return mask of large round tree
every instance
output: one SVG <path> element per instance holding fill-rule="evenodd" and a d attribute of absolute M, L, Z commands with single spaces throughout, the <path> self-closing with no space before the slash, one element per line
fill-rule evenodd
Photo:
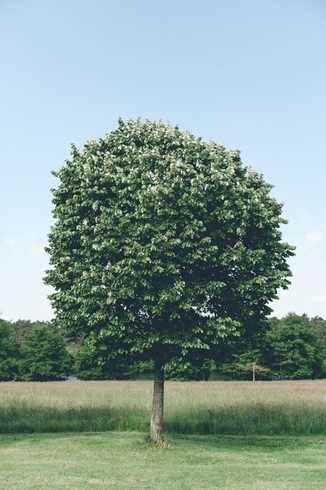
<path fill-rule="evenodd" d="M 71 336 L 88 335 L 96 341 L 104 337 L 116 351 L 146 354 L 155 360 L 155 373 L 151 430 L 154 442 L 161 442 L 163 423 L 164 365 L 170 358 L 193 349 L 207 349 L 232 341 L 237 336 L 255 336 L 261 327 L 262 321 L 271 311 L 268 303 L 277 297 L 278 288 L 288 288 L 290 272 L 287 260 L 293 253 L 293 248 L 282 241 L 280 225 L 286 221 L 281 217 L 282 205 L 270 196 L 271 187 L 257 172 L 243 166 L 238 151 L 228 151 L 220 145 L 197 139 L 188 132 L 161 122 L 119 120 L 119 128 L 100 140 L 87 142 L 81 152 L 72 145 L 72 157 L 55 175 L 61 182 L 53 194 L 55 224 L 50 233 L 48 251 L 53 268 L 47 271 L 45 281 L 56 290 L 49 298 L 56 312 L 56 321 Z"/>

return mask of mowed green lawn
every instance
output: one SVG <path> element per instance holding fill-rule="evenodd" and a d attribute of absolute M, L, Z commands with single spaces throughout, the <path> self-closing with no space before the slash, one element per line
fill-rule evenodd
<path fill-rule="evenodd" d="M 0 489 L 79 489 L 100 488 L 131 489 L 276 489 L 326 489 L 326 380 L 291 382 L 240 382 L 166 383 L 165 424 L 165 447 L 156 447 L 147 442 L 152 392 L 152 382 L 0 383 Z"/>
<path fill-rule="evenodd" d="M 94 488 L 113 489 L 155 489 L 159 490 L 180 489 L 262 489 L 326 489 L 326 437 L 260 436 L 198 436 L 176 435 L 171 442 L 164 447 L 154 447 L 144 441 L 144 435 L 140 433 L 107 433 L 89 433 L 6 435 L 0 436 L 0 490 L 72 489 L 89 489 Z"/>

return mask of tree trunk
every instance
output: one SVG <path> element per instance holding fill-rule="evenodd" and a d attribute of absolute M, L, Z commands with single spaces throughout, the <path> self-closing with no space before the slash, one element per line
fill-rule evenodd
<path fill-rule="evenodd" d="M 161 444 L 163 441 L 163 418 L 164 396 L 164 364 L 163 357 L 158 353 L 155 358 L 154 371 L 154 378 L 153 401 L 152 407 L 151 422 L 150 433 L 152 441 L 156 444 Z"/>

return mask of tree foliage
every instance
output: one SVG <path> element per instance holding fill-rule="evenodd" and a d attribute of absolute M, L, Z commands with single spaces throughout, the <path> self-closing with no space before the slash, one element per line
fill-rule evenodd
<path fill-rule="evenodd" d="M 220 371 L 234 379 L 250 379 L 250 365 L 258 363 L 257 373 L 259 379 L 305 379 L 318 378 L 326 374 L 324 368 L 326 353 L 322 341 L 324 320 L 320 317 L 316 323 L 316 317 L 311 319 L 306 314 L 299 316 L 294 313 L 290 313 L 281 319 L 273 317 L 268 320 L 269 327 L 262 336 L 256 347 L 239 348 L 240 353 L 233 354 L 233 360 L 219 366 Z M 247 366 L 249 372 L 245 372 Z"/>
<path fill-rule="evenodd" d="M 21 359 L 19 365 L 19 379 L 23 381 L 54 381 L 63 380 L 67 378 L 71 372 L 73 361 L 72 356 L 67 352 L 65 342 L 63 338 L 60 334 L 52 332 L 49 328 L 44 326 L 35 328 L 29 337 L 26 344 L 22 349 L 21 354 Z"/>
<path fill-rule="evenodd" d="M 109 339 L 114 349 L 120 352 L 145 352 L 154 359 L 157 376 L 162 376 L 162 366 L 172 358 L 195 348 L 208 350 L 210 346 L 231 342 L 239 336 L 251 338 L 261 329 L 262 319 L 272 311 L 267 304 L 277 297 L 278 288 L 288 288 L 290 272 L 287 260 L 293 253 L 293 248 L 282 241 L 280 225 L 286 221 L 281 217 L 282 205 L 270 196 L 271 187 L 257 172 L 243 166 L 238 151 L 228 151 L 220 145 L 195 139 L 190 133 L 160 122 L 119 121 L 119 127 L 103 139 L 88 142 L 81 151 L 72 145 L 72 157 L 55 175 L 60 181 L 58 188 L 53 190 L 54 215 L 55 223 L 50 233 L 48 251 L 53 268 L 47 271 L 45 281 L 56 289 L 50 298 L 56 313 L 56 320 L 70 336 L 79 337 L 83 335 Z"/>
<path fill-rule="evenodd" d="M 273 336 L 272 343 L 273 352 L 272 357 L 272 362 L 273 366 L 278 368 L 278 371 L 281 378 L 290 379 L 302 379 L 317 378 L 321 376 L 323 372 L 323 352 L 322 345 L 311 326 L 307 315 L 303 315 L 299 316 L 294 313 L 290 313 L 279 321 L 279 325 Z"/>
<path fill-rule="evenodd" d="M 79 379 L 86 380 L 113 380 L 132 379 L 134 374 L 133 361 L 131 356 L 120 354 L 116 351 L 112 351 L 103 341 L 95 345 L 92 342 L 86 341 L 83 347 L 80 348 L 77 354 L 75 364 L 75 374 Z"/>
<path fill-rule="evenodd" d="M 326 320 L 318 316 L 316 316 L 309 319 L 309 323 L 311 328 L 315 333 L 322 347 L 323 355 L 325 358 L 326 356 Z"/>
<path fill-rule="evenodd" d="M 269 378 L 270 371 L 266 366 L 266 362 L 261 349 L 248 348 L 245 352 L 233 354 L 231 362 L 223 363 L 219 368 L 221 373 L 231 379 L 242 380 L 254 380 L 258 379 L 260 380 Z"/>
<path fill-rule="evenodd" d="M 52 331 L 58 333 L 58 329 L 53 322 L 49 321 L 34 321 L 22 319 L 10 323 L 15 339 L 22 347 L 26 345 L 29 337 L 32 333 L 35 328 L 46 327 Z"/>
<path fill-rule="evenodd" d="M 164 369 L 165 378 L 170 380 L 187 381 L 208 381 L 210 377 L 213 366 L 213 361 L 202 356 L 200 352 L 197 354 L 194 352 L 188 352 L 185 356 L 173 358 L 166 365 Z"/>
<path fill-rule="evenodd" d="M 0 319 L 0 381 L 10 381 L 14 378 L 15 374 L 17 360 L 19 347 L 17 343 L 14 338 L 13 332 L 10 324 L 2 319 Z"/>

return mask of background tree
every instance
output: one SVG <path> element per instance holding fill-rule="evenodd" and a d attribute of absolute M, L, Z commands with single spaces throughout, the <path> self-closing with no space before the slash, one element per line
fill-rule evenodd
<path fill-rule="evenodd" d="M 191 351 L 183 356 L 173 358 L 166 364 L 164 369 L 165 379 L 183 381 L 205 381 L 209 380 L 214 363 L 211 359 L 207 359 L 203 354 L 203 350 Z"/>
<path fill-rule="evenodd" d="M 45 327 L 49 329 L 54 332 L 58 333 L 59 331 L 58 327 L 54 323 L 50 321 L 35 321 L 33 322 L 30 320 L 19 319 L 19 320 L 10 323 L 15 339 L 21 346 L 25 346 L 27 342 L 29 337 L 32 333 L 35 328 L 41 327 Z"/>
<path fill-rule="evenodd" d="M 231 360 L 229 362 L 221 364 L 219 367 L 220 372 L 228 377 L 228 378 L 236 380 L 250 380 L 254 381 L 258 379 L 262 380 L 269 379 L 269 370 L 266 366 L 266 361 L 264 358 L 263 349 L 267 347 L 264 341 L 260 348 L 250 346 L 246 349 L 241 349 L 240 353 L 233 353 Z"/>
<path fill-rule="evenodd" d="M 56 313 L 56 321 L 71 337 L 92 336 L 106 337 L 120 353 L 141 352 L 154 359 L 154 384 L 151 435 L 155 442 L 161 442 L 163 423 L 164 373 L 163 367 L 169 360 L 194 348 L 208 351 L 211 346 L 231 342 L 239 336 L 250 338 L 262 328 L 262 319 L 271 312 L 268 302 L 277 297 L 278 288 L 288 288 L 290 272 L 286 259 L 293 254 L 293 248 L 281 241 L 282 205 L 270 196 L 271 187 L 252 169 L 243 167 L 238 151 L 228 151 L 220 145 L 195 139 L 190 133 L 160 122 L 119 121 L 119 127 L 103 139 L 88 142 L 80 152 L 72 145 L 72 159 L 54 175 L 60 179 L 60 184 L 53 192 L 55 223 L 49 236 L 48 252 L 53 269 L 46 271 L 45 282 L 56 289 L 50 298 Z"/>
<path fill-rule="evenodd" d="M 0 319 L 0 381 L 10 381 L 14 379 L 16 370 L 18 354 L 19 354 L 19 347 L 17 343 L 14 338 L 13 332 L 10 324 L 2 319 Z"/>
<path fill-rule="evenodd" d="M 299 316 L 294 313 L 290 313 L 281 319 L 272 339 L 272 348 L 273 352 L 272 357 L 269 362 L 273 368 L 277 367 L 277 371 L 282 379 L 305 379 L 322 377 L 323 371 L 323 363 L 324 355 L 322 345 L 313 329 L 312 329 L 307 315 L 303 315 Z"/>
<path fill-rule="evenodd" d="M 292 360 L 289 358 L 286 346 L 283 341 L 279 339 L 278 332 L 281 322 L 281 320 L 275 317 L 268 318 L 269 327 L 266 332 L 264 341 L 265 339 L 264 347 L 262 350 L 262 356 L 263 356 L 265 365 L 269 367 L 270 379 L 277 379 L 282 380 L 284 379 L 284 375 L 283 371 L 285 366 L 292 364 Z"/>
<path fill-rule="evenodd" d="M 125 354 L 120 354 L 118 350 L 112 350 L 110 345 L 106 344 L 105 339 L 101 339 L 102 341 L 93 342 L 89 339 L 85 341 L 84 346 L 80 348 L 77 354 L 75 364 L 74 371 L 77 378 L 84 380 L 116 380 L 131 379 L 134 377 L 135 369 L 133 365 L 135 360 L 132 357 Z"/>
<path fill-rule="evenodd" d="M 62 335 L 53 332 L 48 328 L 44 326 L 35 328 L 29 337 L 26 344 L 22 349 L 21 354 L 21 359 L 19 363 L 19 379 L 25 381 L 56 381 L 66 379 L 71 373 L 73 362 L 72 356 L 67 352 L 65 342 Z"/>
<path fill-rule="evenodd" d="M 309 323 L 311 328 L 316 334 L 318 338 L 323 346 L 323 350 L 325 350 L 326 352 L 326 320 L 318 316 L 316 316 L 309 319 Z"/>
<path fill-rule="evenodd" d="M 310 318 L 309 322 L 311 328 L 315 333 L 316 334 L 320 344 L 321 345 L 323 361 L 323 377 L 326 377 L 326 320 L 318 316 L 317 316 Z"/>

